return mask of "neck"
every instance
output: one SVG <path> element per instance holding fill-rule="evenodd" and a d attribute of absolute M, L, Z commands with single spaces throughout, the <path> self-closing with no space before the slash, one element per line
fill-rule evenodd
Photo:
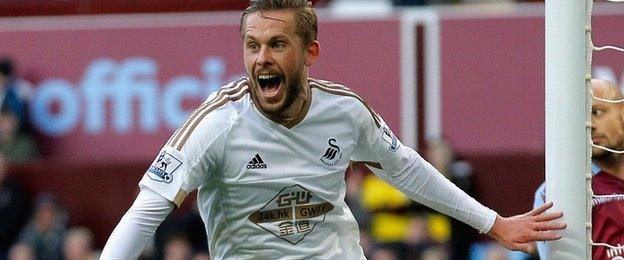
<path fill-rule="evenodd" d="M 623 180 L 624 180 L 624 154 L 609 153 L 611 154 L 600 158 L 596 158 L 594 161 L 601 169 Z"/>

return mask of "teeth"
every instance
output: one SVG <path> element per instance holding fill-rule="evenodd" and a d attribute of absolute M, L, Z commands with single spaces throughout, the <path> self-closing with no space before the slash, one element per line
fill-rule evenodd
<path fill-rule="evenodd" d="M 276 75 L 260 75 L 259 74 L 258 79 L 264 80 L 271 79 L 276 77 Z"/>

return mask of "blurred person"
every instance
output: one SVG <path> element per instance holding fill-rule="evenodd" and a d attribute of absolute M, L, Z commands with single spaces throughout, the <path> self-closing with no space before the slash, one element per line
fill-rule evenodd
<path fill-rule="evenodd" d="M 432 165 L 454 184 L 471 196 L 475 196 L 472 184 L 472 166 L 467 162 L 460 159 L 449 141 L 443 138 L 435 138 L 427 141 L 425 157 Z M 471 229 L 463 223 L 454 219 L 450 219 L 450 259 L 464 259 L 468 258 L 471 244 L 476 238 Z"/>
<path fill-rule="evenodd" d="M 241 31 L 244 63 L 247 71 L 247 76 L 226 85 L 208 98 L 170 138 L 140 181 L 141 191 L 130 208 L 113 231 L 102 253 L 101 259 L 135 259 L 158 226 L 172 210 L 180 205 L 188 194 L 198 188 L 198 204 L 209 240 L 209 249 L 213 258 L 293 258 L 360 259 L 365 256 L 359 244 L 358 225 L 344 201 L 345 188 L 344 175 L 350 161 L 363 162 L 377 175 L 420 203 L 461 220 L 512 249 L 534 252 L 531 242 L 537 240 L 555 240 L 561 237 L 555 231 L 566 227 L 561 221 L 562 212 L 544 213 L 552 204 L 524 214 L 506 218 L 479 203 L 454 185 L 412 149 L 401 144 L 378 114 L 349 89 L 336 83 L 308 78 L 308 68 L 315 63 L 320 51 L 320 43 L 316 40 L 317 18 L 309 0 L 253 0 L 241 17 Z M 544 231 L 537 230 L 535 226 L 544 227 Z"/>
<path fill-rule="evenodd" d="M 367 227 L 373 240 L 380 243 L 398 243 L 402 242 L 405 236 L 410 217 L 408 211 L 413 201 L 407 196 L 386 182 L 373 175 L 366 175 L 361 183 L 361 188 L 360 199 L 363 209 L 367 210 L 369 217 L 366 227 Z"/>
<path fill-rule="evenodd" d="M 165 243 L 163 255 L 164 255 L 163 260 L 191 260 L 193 253 L 192 246 L 189 240 L 185 235 L 180 234 L 176 234 L 169 237 Z"/>
<path fill-rule="evenodd" d="M 26 107 L 32 91 L 32 87 L 30 83 L 20 78 L 16 74 L 15 63 L 12 57 L 4 56 L 0 58 L 0 109 L 7 109 L 15 114 L 21 130 L 22 129 L 26 128 L 28 124 L 27 107 Z"/>
<path fill-rule="evenodd" d="M 367 229 L 362 229 L 362 227 L 359 231 L 360 246 L 362 247 L 363 253 L 365 257 L 370 257 L 370 255 L 373 249 L 374 243 L 374 242 L 369 233 Z"/>
<path fill-rule="evenodd" d="M 28 162 L 37 157 L 38 151 L 36 143 L 33 137 L 27 132 L 20 129 L 17 116 L 12 110 L 2 108 L 4 109 L 0 109 L 0 151 L 5 155 L 8 162 L 11 163 L 23 163 Z"/>
<path fill-rule="evenodd" d="M 454 259 L 449 257 L 447 252 L 443 246 L 433 246 L 435 247 L 430 247 L 425 250 L 422 254 L 421 260 L 446 260 L 451 259 L 456 260 Z"/>
<path fill-rule="evenodd" d="M 154 252 L 157 259 L 163 258 L 166 243 L 169 238 L 178 234 L 184 234 L 189 241 L 194 252 L 208 252 L 206 232 L 204 230 L 204 226 L 197 208 L 197 206 L 193 206 L 190 210 L 179 212 L 175 212 L 167 217 L 161 224 L 156 231 L 154 238 Z"/>
<path fill-rule="evenodd" d="M 509 252 L 507 249 L 497 244 L 491 243 L 486 250 L 485 255 L 485 259 L 483 260 L 508 260 L 509 258 L 508 256 Z"/>
<path fill-rule="evenodd" d="M 448 140 L 441 138 L 439 139 L 432 139 L 427 141 L 427 147 L 425 157 L 435 168 L 458 187 L 467 192 L 472 192 L 472 183 L 471 179 L 472 171 L 472 166 L 466 161 L 459 159 L 454 149 Z"/>
<path fill-rule="evenodd" d="M 624 102 L 614 104 L 594 99 L 592 103 L 592 116 L 591 133 L 593 144 L 620 151 L 624 150 Z M 600 243 L 605 243 L 618 246 L 624 245 L 624 212 L 624 202 L 619 198 L 610 198 L 593 198 L 592 203 L 592 241 Z M 592 147 L 592 160 L 601 170 L 592 180 L 592 188 L 595 195 L 601 195 L 624 194 L 624 155 L 620 153 L 614 153 L 598 147 Z M 610 100 L 623 100 L 624 96 L 621 91 L 614 83 L 602 80 L 592 80 L 592 88 L 595 97 Z M 624 257 L 624 252 L 599 246 L 593 248 L 592 259 L 620 259 Z"/>
<path fill-rule="evenodd" d="M 597 99 L 616 100 L 623 100 L 624 96 L 618 86 L 606 80 L 592 79 L 591 84 L 592 91 L 595 98 L 592 100 L 591 131 L 593 144 L 616 150 L 624 151 L 624 103 L 613 103 L 602 101 Z M 592 203 L 592 238 L 593 242 L 607 243 L 613 245 L 624 245 L 624 217 L 624 204 L 620 199 L 600 198 L 593 198 Z M 592 180 L 592 188 L 595 195 L 624 194 L 624 155 L 620 153 L 614 153 L 595 146 L 592 149 L 592 172 L 594 176 Z M 621 250 L 613 250 L 600 246 L 595 246 L 592 252 L 593 260 L 618 259 L 624 256 Z M 546 197 L 545 182 L 536 191 L 534 204 L 535 208 L 543 205 Z M 537 242 L 540 259 L 548 259 L 548 245 L 543 242 Z"/>
<path fill-rule="evenodd" d="M 63 244 L 63 240 L 65 233 L 65 220 L 63 211 L 55 197 L 48 194 L 43 194 L 38 196 L 35 202 L 35 207 L 30 221 L 21 232 L 19 238 L 19 243 L 23 243 L 28 245 L 33 248 L 35 254 L 38 259 L 47 259 L 51 260 L 62 259 Z"/>
<path fill-rule="evenodd" d="M 377 247 L 373 249 L 373 250 L 370 257 L 370 260 L 398 260 L 400 259 L 396 252 L 397 251 L 392 248 L 388 247 Z"/>
<path fill-rule="evenodd" d="M 36 260 L 35 255 L 33 250 L 29 245 L 20 243 L 16 243 L 18 244 L 13 245 L 10 249 L 8 257 L 8 260 Z"/>
<path fill-rule="evenodd" d="M 404 239 L 405 247 L 405 251 L 403 259 L 421 259 L 425 251 L 435 245 L 430 238 L 427 222 L 426 215 L 416 215 L 411 218 L 409 223 L 407 227 L 406 234 Z"/>
<path fill-rule="evenodd" d="M 21 229 L 25 222 L 28 212 L 29 204 L 27 199 L 20 186 L 8 178 L 8 166 L 4 156 L 0 151 L 0 214 L 1 218 L 0 225 L 0 260 L 6 259 L 9 248 L 14 242 Z"/>
<path fill-rule="evenodd" d="M 93 260 L 97 259 L 96 254 L 93 249 L 93 241 L 94 239 L 93 234 L 88 228 L 84 227 L 75 227 L 68 230 L 65 236 L 63 248 L 65 260 Z"/>
<path fill-rule="evenodd" d="M 210 254 L 207 252 L 200 252 L 195 254 L 194 255 L 192 259 L 193 260 L 210 260 Z"/>
<path fill-rule="evenodd" d="M 360 199 L 363 193 L 362 188 L 362 184 L 365 178 L 369 175 L 370 171 L 362 164 L 351 164 L 349 168 L 350 172 L 346 175 L 345 180 L 346 186 L 345 201 L 347 204 L 357 222 L 360 226 L 360 229 L 368 229 L 370 220 L 370 212 L 365 208 Z"/>

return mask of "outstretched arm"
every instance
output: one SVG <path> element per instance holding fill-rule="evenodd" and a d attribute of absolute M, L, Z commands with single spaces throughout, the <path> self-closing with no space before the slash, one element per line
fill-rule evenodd
<path fill-rule="evenodd" d="M 434 167 L 411 148 L 403 145 L 379 116 L 366 110 L 361 107 L 352 108 L 355 114 L 354 118 L 360 126 L 358 145 L 351 159 L 353 161 L 365 162 L 376 175 L 392 185 L 414 200 L 420 203 L 459 220 L 477 229 L 481 233 L 487 233 L 508 248 L 515 250 L 522 250 L 529 253 L 535 252 L 535 245 L 528 242 L 543 240 L 555 240 L 561 237 L 553 232 L 565 228 L 565 224 L 560 222 L 562 216 L 562 212 L 550 213 L 544 212 L 552 206 L 551 203 L 524 214 L 508 218 L 500 217 L 497 213 L 478 202 L 452 183 Z"/>
<path fill-rule="evenodd" d="M 512 217 L 506 218 L 498 216 L 488 234 L 510 250 L 519 250 L 531 254 L 536 254 L 536 246 L 534 241 L 548 241 L 557 240 L 562 237 L 552 231 L 566 228 L 566 224 L 560 221 L 564 213 L 558 212 L 545 213 L 545 211 L 552 207 L 553 203 L 549 202 L 524 214 L 518 215 Z"/>
<path fill-rule="evenodd" d="M 148 188 L 143 188 L 130 208 L 122 218 L 110 236 L 104 248 L 100 258 L 101 260 L 126 259 L 137 259 L 152 236 L 157 228 L 166 217 L 173 209 L 173 203 Z"/>

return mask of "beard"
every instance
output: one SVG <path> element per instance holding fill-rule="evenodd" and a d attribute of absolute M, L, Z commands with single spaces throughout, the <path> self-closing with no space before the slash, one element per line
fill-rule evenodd
<path fill-rule="evenodd" d="M 282 82 L 284 90 L 284 99 L 276 103 L 264 103 L 260 101 L 259 93 L 253 94 L 257 97 L 254 98 L 259 106 L 263 112 L 279 118 L 287 118 L 288 116 L 283 114 L 297 101 L 297 99 L 304 90 L 303 87 L 304 85 L 302 80 L 304 76 L 308 74 L 304 73 L 304 68 L 303 66 L 290 75 L 286 75 L 282 76 L 284 81 Z M 255 88 L 255 91 L 261 92 L 261 90 L 258 82 L 257 88 Z"/>
<path fill-rule="evenodd" d="M 593 161 L 605 163 L 609 163 L 615 160 L 621 160 L 621 158 L 620 153 L 616 153 L 609 151 L 603 149 L 598 147 L 592 147 L 592 155 L 591 157 Z M 618 145 L 602 145 L 608 148 L 613 150 L 620 151 L 624 149 L 622 144 Z M 601 145 L 603 144 L 599 144 L 597 145 Z"/>
<path fill-rule="evenodd" d="M 276 114 L 280 114 L 284 112 L 293 105 L 293 104 L 301 92 L 302 91 L 301 74 L 297 74 L 293 79 L 286 87 L 286 95 L 284 100 L 281 106 L 280 106 L 275 109 L 277 111 L 270 111 L 275 113 Z"/>
<path fill-rule="evenodd" d="M 592 149 L 592 157 L 591 155 L 592 160 L 600 162 L 608 161 L 609 159 L 613 154 L 613 153 L 607 151 L 600 148 L 595 147 L 593 148 Z"/>

